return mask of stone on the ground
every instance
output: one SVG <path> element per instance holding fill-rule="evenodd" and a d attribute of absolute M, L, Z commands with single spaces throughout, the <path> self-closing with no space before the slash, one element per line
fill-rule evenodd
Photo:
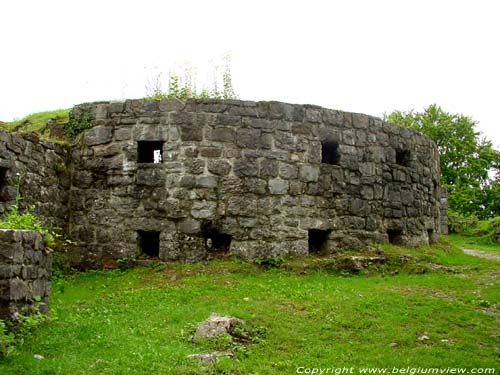
<path fill-rule="evenodd" d="M 193 336 L 193 341 L 196 342 L 215 337 L 222 334 L 231 334 L 233 328 L 238 324 L 244 323 L 242 320 L 234 317 L 217 315 L 217 313 L 212 313 L 209 318 L 199 324 Z"/>

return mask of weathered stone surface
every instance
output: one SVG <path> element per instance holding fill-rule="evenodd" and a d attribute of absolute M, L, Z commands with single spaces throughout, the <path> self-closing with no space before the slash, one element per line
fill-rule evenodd
<path fill-rule="evenodd" d="M 50 291 L 51 259 L 51 255 L 45 252 L 42 236 L 38 232 L 23 230 L 6 230 L 0 229 L 0 319 L 15 320 L 18 313 L 34 307 L 39 307 L 41 312 L 48 313 L 48 298 Z M 40 306 L 34 301 L 35 297 L 44 303 Z"/>
<path fill-rule="evenodd" d="M 288 181 L 275 178 L 277 179 L 273 179 L 269 180 L 268 186 L 269 188 L 269 192 L 272 194 L 286 194 L 288 190 L 289 186 L 289 185 Z"/>
<path fill-rule="evenodd" d="M 112 138 L 112 133 L 113 129 L 111 127 L 103 126 L 97 126 L 92 128 L 85 132 L 84 143 L 88 146 L 96 145 L 101 144 L 108 143 Z"/>
<path fill-rule="evenodd" d="M 69 149 L 32 137 L 0 132 L 0 176 L 4 176 L 0 191 L 0 208 L 6 208 L 15 198 L 16 173 L 23 174 L 23 204 L 37 203 L 38 209 L 51 223 L 63 228 L 72 228 L 71 237 L 78 244 L 70 255 L 75 263 L 98 266 L 106 259 L 110 260 L 141 254 L 137 231 L 160 232 L 159 257 L 165 260 L 199 260 L 207 257 L 207 241 L 222 243 L 221 247 L 246 258 L 308 253 L 308 238 L 311 230 L 331 230 L 324 247 L 330 251 L 343 247 L 360 247 L 372 242 L 393 240 L 393 230 L 401 231 L 397 238 L 406 244 L 422 244 L 434 241 L 446 230 L 446 192 L 439 186 L 440 176 L 437 148 L 429 139 L 411 130 L 388 124 L 369 116 L 287 103 L 204 100 L 127 101 L 123 103 L 96 103 L 92 111 L 92 128 L 84 131 L 79 144 Z M 161 141 L 161 163 L 138 163 L 139 159 L 153 161 L 153 150 L 144 149 L 139 156 L 138 141 Z M 40 272 L 26 266 L 20 269 L 0 268 L 0 274 L 33 276 Z M 396 152 L 407 153 L 408 163 L 404 166 L 397 163 Z M 7 254 L 4 262 L 14 262 L 15 256 Z"/>
<path fill-rule="evenodd" d="M 199 324 L 193 336 L 193 341 L 197 342 L 215 337 L 224 334 L 231 334 L 232 330 L 239 324 L 243 324 L 244 322 L 238 318 L 227 316 L 222 316 L 216 313 L 212 313 L 209 318 Z"/>
<path fill-rule="evenodd" d="M 230 162 L 226 160 L 210 160 L 207 167 L 209 172 L 210 172 L 217 175 L 226 175 L 230 172 L 232 167 Z"/>

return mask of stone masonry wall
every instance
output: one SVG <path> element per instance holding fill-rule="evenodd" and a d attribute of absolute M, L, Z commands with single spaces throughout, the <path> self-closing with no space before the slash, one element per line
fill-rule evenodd
<path fill-rule="evenodd" d="M 34 206 L 36 213 L 44 217 L 48 224 L 64 228 L 68 221 L 68 204 L 70 176 L 67 166 L 68 151 L 62 146 L 39 138 L 33 133 L 20 134 L 7 132 L 0 130 L 0 211 L 5 211 L 15 203 L 17 190 L 18 178 L 21 178 L 20 185 L 21 207 Z"/>
<path fill-rule="evenodd" d="M 95 103 L 91 111 L 92 128 L 84 132 L 79 144 L 72 151 L 73 172 L 70 198 L 70 233 L 79 243 L 74 254 L 74 263 L 98 265 L 117 258 L 137 256 L 148 251 L 143 245 L 159 240 L 159 259 L 193 261 L 207 258 L 222 250 L 247 258 L 293 254 L 302 255 L 315 251 L 329 253 L 341 248 L 358 248 L 374 242 L 392 242 L 413 245 L 425 244 L 437 240 L 447 207 L 440 183 L 439 156 L 435 144 L 428 138 L 410 129 L 386 123 L 380 119 L 360 114 L 342 112 L 309 105 L 294 105 L 276 102 L 197 100 L 182 101 L 174 99 L 161 101 L 131 100 L 121 103 Z M 162 153 L 162 163 L 153 163 L 153 148 Z"/>
<path fill-rule="evenodd" d="M 43 304 L 39 306 L 42 313 L 48 313 L 48 296 L 50 292 L 51 254 L 45 254 L 42 236 L 38 232 L 23 230 L 0 230 L 0 319 L 16 319 L 17 313 L 33 306 L 35 297 L 40 297 Z"/>

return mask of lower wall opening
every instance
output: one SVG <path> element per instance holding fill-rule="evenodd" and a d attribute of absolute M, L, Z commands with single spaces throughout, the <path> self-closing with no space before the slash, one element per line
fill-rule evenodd
<path fill-rule="evenodd" d="M 402 231 L 403 230 L 395 229 L 388 229 L 387 232 L 388 239 L 389 243 L 397 245 L 399 245 L 403 244 Z"/>
<path fill-rule="evenodd" d="M 310 229 L 308 232 L 308 247 L 309 253 L 321 253 L 326 251 L 330 233 L 331 233 L 331 230 Z"/>
<path fill-rule="evenodd" d="M 216 225 L 212 221 L 208 221 L 202 224 L 202 232 L 204 239 L 205 246 L 206 250 L 212 253 L 217 253 L 221 254 L 229 252 L 232 239 L 232 236 L 228 234 L 222 233 Z"/>
<path fill-rule="evenodd" d="M 138 238 L 138 242 L 140 250 L 142 254 L 151 257 L 159 257 L 160 239 L 160 232 L 156 231 L 147 231 L 137 230 Z"/>

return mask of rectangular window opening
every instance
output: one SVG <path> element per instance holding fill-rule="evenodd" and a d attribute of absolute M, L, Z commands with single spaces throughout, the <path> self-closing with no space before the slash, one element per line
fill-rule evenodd
<path fill-rule="evenodd" d="M 388 242 L 391 244 L 397 245 L 401 245 L 403 244 L 403 240 L 402 235 L 403 234 L 402 230 L 396 229 L 389 229 L 387 230 Z"/>
<path fill-rule="evenodd" d="M 321 151 L 322 151 L 321 156 L 321 163 L 335 165 L 339 165 L 340 161 L 340 159 L 339 144 L 335 142 L 329 141 L 325 141 L 321 143 L 322 148 Z"/>
<path fill-rule="evenodd" d="M 325 253 L 327 250 L 327 246 L 331 230 L 310 229 L 308 232 L 308 247 L 309 253 Z"/>
<path fill-rule="evenodd" d="M 138 163 L 161 163 L 163 159 L 163 147 L 164 141 L 137 141 L 138 149 L 137 147 L 138 155 Z"/>
<path fill-rule="evenodd" d="M 399 165 L 405 166 L 409 166 L 411 159 L 411 154 L 409 150 L 397 149 L 396 150 L 396 163 Z"/>
<path fill-rule="evenodd" d="M 137 230 L 139 248 L 142 254 L 152 258 L 159 257 L 160 239 L 160 232 L 156 231 L 147 231 Z"/>

